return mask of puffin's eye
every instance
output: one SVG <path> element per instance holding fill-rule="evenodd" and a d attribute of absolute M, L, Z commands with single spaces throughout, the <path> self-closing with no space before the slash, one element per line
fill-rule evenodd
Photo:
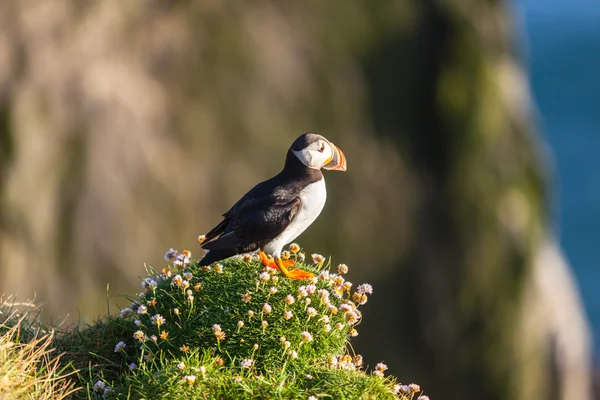
<path fill-rule="evenodd" d="M 322 153 L 323 151 L 324 153 L 325 147 L 324 143 L 321 143 L 321 146 L 318 151 Z"/>

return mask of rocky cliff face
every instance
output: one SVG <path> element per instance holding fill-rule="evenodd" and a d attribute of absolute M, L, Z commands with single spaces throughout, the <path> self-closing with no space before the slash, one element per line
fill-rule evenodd
<path fill-rule="evenodd" d="M 228 206 L 255 183 L 280 171 L 287 146 L 301 132 L 314 129 L 336 142 L 348 156 L 348 174 L 327 176 L 330 196 L 324 214 L 299 241 L 308 251 L 333 253 L 334 261 L 352 263 L 356 281 L 369 280 L 381 289 L 370 303 L 380 318 L 365 321 L 357 346 L 374 360 L 385 357 L 396 374 L 422 383 L 435 398 L 436 390 L 444 398 L 549 398 L 552 341 L 520 340 L 541 326 L 565 326 L 564 320 L 529 325 L 530 289 L 540 283 L 533 263 L 547 238 L 544 173 L 530 118 L 529 98 L 515 52 L 507 4 L 500 1 L 408 1 L 374 5 L 368 1 L 283 3 L 263 0 L 236 6 L 225 1 L 189 2 L 108 0 L 103 2 L 8 0 L 0 11 L 0 291 L 28 298 L 35 291 L 51 315 L 62 316 L 78 307 L 88 317 L 103 312 L 106 281 L 119 293 L 136 286 L 137 266 L 146 261 L 158 266 L 165 247 L 177 246 L 195 249 L 194 238 L 215 224 Z M 572 362 L 587 370 L 585 345 L 573 355 Z M 585 322 L 570 332 L 584 344 Z M 409 353 L 417 356 L 420 365 L 405 365 Z M 401 334 L 400 325 L 415 324 L 410 335 Z M 554 300 L 562 303 L 560 289 Z"/>

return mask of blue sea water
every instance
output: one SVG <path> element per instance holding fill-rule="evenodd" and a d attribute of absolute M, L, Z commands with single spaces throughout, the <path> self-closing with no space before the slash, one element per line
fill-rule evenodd
<path fill-rule="evenodd" d="M 600 0 L 520 0 L 515 3 L 516 9 L 521 17 L 523 34 L 530 76 L 531 87 L 539 115 L 540 129 L 552 152 L 554 167 L 554 200 L 557 232 L 564 251 L 575 273 L 594 334 L 596 359 L 600 361 Z"/>

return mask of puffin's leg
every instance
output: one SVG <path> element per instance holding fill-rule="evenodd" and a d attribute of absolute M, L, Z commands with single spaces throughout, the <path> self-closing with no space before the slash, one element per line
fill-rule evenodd
<path fill-rule="evenodd" d="M 259 254 L 261 261 L 263 265 L 268 266 L 275 269 L 279 269 L 279 267 L 276 262 L 271 260 L 264 252 L 259 252 Z M 282 260 L 284 267 L 290 267 L 294 265 L 295 261 L 291 259 L 287 260 Z"/>

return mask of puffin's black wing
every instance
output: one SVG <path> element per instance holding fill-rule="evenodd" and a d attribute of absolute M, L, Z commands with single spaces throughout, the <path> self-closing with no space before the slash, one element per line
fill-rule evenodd
<path fill-rule="evenodd" d="M 254 251 L 283 232 L 300 209 L 301 202 L 299 197 L 279 197 L 275 196 L 259 197 L 245 196 L 224 215 L 224 220 L 206 235 L 206 240 L 202 245 L 203 249 L 222 251 L 226 250 L 233 251 L 237 254 Z"/>

